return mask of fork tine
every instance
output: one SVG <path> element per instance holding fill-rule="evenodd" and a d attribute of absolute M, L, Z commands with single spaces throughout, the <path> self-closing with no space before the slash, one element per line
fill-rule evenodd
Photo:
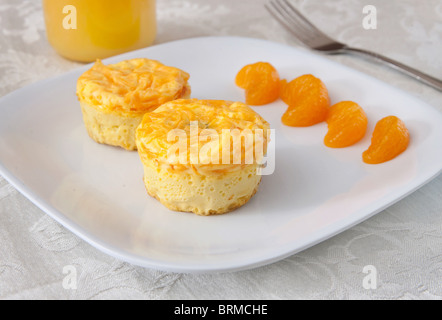
<path fill-rule="evenodd" d="M 267 9 L 272 15 L 276 19 L 290 32 L 303 43 L 309 47 L 320 47 L 336 41 L 330 38 L 317 28 L 310 22 L 294 7 L 286 0 L 271 0 L 269 6 L 265 5 Z"/>
<path fill-rule="evenodd" d="M 273 17 L 280 23 L 291 33 L 297 38 L 303 42 L 308 42 L 309 37 L 311 33 L 311 31 L 300 24 L 298 20 L 293 19 L 291 15 L 289 15 L 287 11 L 279 2 L 275 1 L 270 1 L 268 6 L 266 3 L 265 6 L 266 8 Z M 295 30 L 298 30 L 302 32 L 296 32 Z"/>
<path fill-rule="evenodd" d="M 281 3 L 282 2 L 285 4 L 286 8 L 292 12 L 292 17 L 294 15 L 304 23 L 311 29 L 320 34 L 323 36 L 328 38 L 328 36 L 326 35 L 313 24 L 297 9 L 287 0 L 282 0 L 278 1 Z"/>
<path fill-rule="evenodd" d="M 264 4 L 265 7 L 270 14 L 281 24 L 290 32 L 293 33 L 293 30 L 292 30 L 290 25 L 286 22 L 286 20 L 281 17 L 281 13 L 272 1 L 271 1 L 268 3 Z"/>

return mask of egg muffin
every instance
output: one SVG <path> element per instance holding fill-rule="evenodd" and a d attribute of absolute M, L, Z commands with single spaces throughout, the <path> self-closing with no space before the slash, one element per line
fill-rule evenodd
<path fill-rule="evenodd" d="M 146 113 L 136 132 L 136 141 L 139 155 L 144 168 L 144 183 L 148 193 L 168 208 L 175 211 L 192 212 L 199 215 L 209 215 L 222 214 L 233 210 L 247 203 L 256 192 L 261 180 L 260 169 L 266 152 L 270 134 L 269 125 L 263 118 L 244 103 L 220 100 L 178 99 L 164 104 L 150 113 Z"/>
<path fill-rule="evenodd" d="M 80 102 L 84 123 L 88 133 L 96 142 L 121 147 L 128 150 L 136 150 L 135 131 L 145 113 L 155 110 L 158 106 L 171 100 L 190 97 L 191 89 L 188 83 L 189 73 L 174 67 L 167 66 L 157 61 L 144 58 L 138 58 L 109 65 L 105 65 L 99 60 L 87 71 L 81 75 L 77 82 L 77 95 Z"/>

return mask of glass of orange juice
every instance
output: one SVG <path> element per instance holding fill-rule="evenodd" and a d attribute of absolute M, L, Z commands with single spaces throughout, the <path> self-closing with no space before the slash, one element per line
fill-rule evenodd
<path fill-rule="evenodd" d="M 156 5 L 155 0 L 43 0 L 43 7 L 48 41 L 60 55 L 71 60 L 86 62 L 90 62 L 148 46 L 152 44 L 156 35 Z"/>

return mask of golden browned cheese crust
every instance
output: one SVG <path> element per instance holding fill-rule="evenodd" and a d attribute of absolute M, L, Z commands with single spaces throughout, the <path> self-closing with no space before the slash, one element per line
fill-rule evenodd
<path fill-rule="evenodd" d="M 177 68 L 164 65 L 158 61 L 142 58 L 119 62 L 115 64 L 105 65 L 98 59 L 93 67 L 81 75 L 77 82 L 77 95 L 82 107 L 83 119 L 89 135 L 97 142 L 122 147 L 129 150 L 136 150 L 135 130 L 141 121 L 144 114 L 152 111 L 165 102 L 180 98 L 189 98 L 191 91 L 190 85 L 188 84 L 189 74 Z"/>
<path fill-rule="evenodd" d="M 256 132 L 258 128 L 264 131 L 263 140 L 253 140 L 252 149 L 261 142 L 265 151 L 268 142 L 269 124 L 258 114 L 246 105 L 240 102 L 217 100 L 178 99 L 165 104 L 144 116 L 141 125 L 137 128 L 136 141 L 139 154 L 144 167 L 144 182 L 148 193 L 160 201 L 163 205 L 172 210 L 178 211 L 191 212 L 201 215 L 210 215 L 227 213 L 247 203 L 257 191 L 261 178 L 259 174 L 260 158 L 246 164 L 243 157 L 239 163 L 225 163 L 221 161 L 217 163 L 191 163 L 191 147 L 186 149 L 186 161 L 182 163 L 170 163 L 168 152 L 176 141 L 170 140 L 168 134 L 172 131 L 177 129 L 186 134 L 186 139 L 191 139 L 191 131 L 196 129 L 200 137 L 206 129 L 213 130 L 222 136 L 225 129 Z M 205 146 L 207 141 L 198 141 L 199 150 Z M 241 156 L 245 154 L 247 148 L 241 148 Z M 192 141 L 185 144 L 190 146 Z"/>
<path fill-rule="evenodd" d="M 80 100 L 96 107 L 105 112 L 130 113 L 145 113 L 153 110 L 163 103 L 180 98 L 189 90 L 187 82 L 190 74 L 177 68 L 165 65 L 157 61 L 144 58 L 139 58 L 120 62 L 115 64 L 105 65 L 98 59 L 93 67 L 80 76 L 77 83 L 77 94 Z"/>
<path fill-rule="evenodd" d="M 178 99 L 164 104 L 153 112 L 146 114 L 137 130 L 137 142 L 141 157 L 169 166 L 168 151 L 177 142 L 169 137 L 169 133 L 175 129 L 183 130 L 187 135 L 189 147 L 192 143 L 190 140 L 192 124 L 196 121 L 198 125 L 198 135 L 204 134 L 206 129 L 215 130 L 218 134 L 221 140 L 223 136 L 223 130 L 234 130 L 254 132 L 261 128 L 263 135 L 263 141 L 254 141 L 252 147 L 259 143 L 263 145 L 264 149 L 267 147 L 269 130 L 269 124 L 257 113 L 244 103 L 220 100 Z M 204 164 L 204 160 L 197 164 L 191 162 L 191 148 L 187 149 L 187 164 L 177 163 L 173 164 L 173 171 L 182 170 L 192 172 L 196 171 L 201 173 L 208 172 L 213 173 L 217 172 L 222 173 L 238 169 L 244 166 L 244 157 L 246 153 L 246 146 L 242 145 L 241 155 L 242 159 L 241 164 L 234 164 L 232 158 L 229 165 L 222 162 L 222 150 L 219 150 L 219 164 L 212 163 Z M 201 139 L 198 144 L 199 151 L 206 142 Z M 221 142 L 218 147 L 222 147 Z"/>

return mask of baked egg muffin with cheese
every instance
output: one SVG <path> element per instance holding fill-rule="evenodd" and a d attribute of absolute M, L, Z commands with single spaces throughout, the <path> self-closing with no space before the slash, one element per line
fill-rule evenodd
<path fill-rule="evenodd" d="M 109 65 L 105 65 L 99 60 L 87 71 L 81 75 L 77 82 L 77 95 L 81 105 L 84 123 L 88 133 L 96 142 L 121 147 L 128 150 L 136 150 L 135 131 L 145 114 L 154 110 L 162 104 L 179 98 L 190 98 L 191 89 L 188 83 L 189 73 L 174 67 L 167 66 L 157 61 L 144 58 L 138 58 Z"/>
<path fill-rule="evenodd" d="M 136 142 L 139 155 L 144 168 L 144 183 L 148 193 L 168 208 L 175 211 L 192 212 L 199 215 L 207 215 L 222 214 L 233 210 L 247 203 L 256 192 L 261 180 L 260 167 L 267 148 L 269 133 L 269 124 L 258 114 L 244 103 L 220 100 L 180 99 L 168 102 L 151 112 L 146 113 L 136 132 Z"/>

